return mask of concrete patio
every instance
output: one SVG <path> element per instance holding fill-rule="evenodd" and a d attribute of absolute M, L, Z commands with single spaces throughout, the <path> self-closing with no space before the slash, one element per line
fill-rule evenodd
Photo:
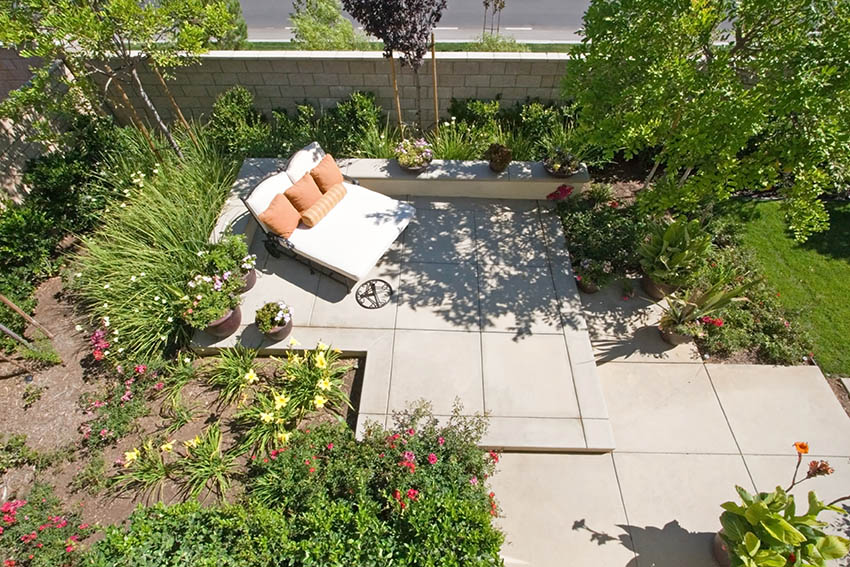
<path fill-rule="evenodd" d="M 261 336 L 253 323 L 254 312 L 268 301 L 284 300 L 294 308 L 294 337 L 308 349 L 321 340 L 352 354 L 365 354 L 366 366 L 359 401 L 359 430 L 367 419 L 385 422 L 388 415 L 418 399 L 430 400 L 437 415 L 449 416 L 457 399 L 467 413 L 489 412 L 491 426 L 484 445 L 497 448 L 554 451 L 610 451 L 614 446 L 605 403 L 559 220 L 545 204 L 532 200 L 498 200 L 413 197 L 406 198 L 417 209 L 416 218 L 368 277 L 385 279 L 396 290 L 389 304 L 377 310 L 363 309 L 343 286 L 289 258 L 271 258 L 257 237 L 251 248 L 258 257 L 258 282 L 242 299 L 243 326 L 235 335 L 219 340 L 198 332 L 193 343 L 197 351 L 210 352 L 239 343 L 272 354 L 288 348 L 288 339 L 275 343 Z M 274 160 L 247 160 L 233 191 L 236 196 L 249 189 L 256 180 L 279 164 Z M 234 208 L 225 207 L 224 217 L 250 236 L 253 224 L 238 199 Z"/>

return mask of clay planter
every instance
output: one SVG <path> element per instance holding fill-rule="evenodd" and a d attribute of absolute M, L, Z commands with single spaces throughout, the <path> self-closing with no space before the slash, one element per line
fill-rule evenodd
<path fill-rule="evenodd" d="M 645 293 L 651 298 L 657 301 L 662 300 L 665 296 L 675 292 L 678 288 L 664 283 L 656 282 L 651 278 L 645 275 L 641 280 L 641 286 Z"/>
<path fill-rule="evenodd" d="M 721 537 L 719 532 L 714 535 L 712 545 L 712 549 L 715 560 L 720 567 L 730 567 L 731 561 L 726 544 Z"/>
<path fill-rule="evenodd" d="M 580 168 L 570 169 L 562 169 L 556 170 L 550 165 L 544 161 L 543 163 L 544 169 L 550 176 L 561 179 L 570 177 L 576 174 L 580 171 Z"/>
<path fill-rule="evenodd" d="M 240 291 L 240 293 L 244 293 L 248 291 L 253 288 L 256 282 L 257 278 L 255 269 L 251 269 L 245 276 L 246 283 L 244 287 Z"/>
<path fill-rule="evenodd" d="M 286 338 L 290 333 L 292 329 L 293 324 L 291 319 L 285 326 L 280 326 L 272 328 L 269 332 L 265 333 L 266 337 L 272 340 L 276 341 L 280 341 Z"/>
<path fill-rule="evenodd" d="M 682 344 L 688 343 L 693 341 L 693 337 L 690 335 L 688 335 L 666 330 L 659 326 L 659 331 L 663 340 L 672 346 L 676 346 Z"/>
<path fill-rule="evenodd" d="M 241 323 L 241 310 L 238 305 L 232 310 L 227 311 L 224 316 L 210 323 L 203 331 L 215 337 L 223 338 L 228 336 L 235 332 L 239 327 Z"/>
<path fill-rule="evenodd" d="M 581 291 L 588 294 L 592 294 L 598 292 L 600 288 L 598 285 L 585 281 L 584 279 L 580 280 L 576 280 L 578 286 Z"/>
<path fill-rule="evenodd" d="M 430 163 L 429 162 L 417 167 L 408 167 L 404 166 L 399 163 L 399 167 L 405 171 L 417 175 L 425 171 L 429 167 Z"/>

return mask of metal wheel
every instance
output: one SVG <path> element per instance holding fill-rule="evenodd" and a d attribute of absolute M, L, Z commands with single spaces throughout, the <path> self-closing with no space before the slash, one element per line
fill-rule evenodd
<path fill-rule="evenodd" d="M 367 309 L 377 309 L 386 305 L 390 300 L 393 294 L 393 290 L 390 284 L 384 280 L 380 279 L 373 279 L 365 282 L 358 287 L 355 293 L 355 298 L 359 305 Z"/>

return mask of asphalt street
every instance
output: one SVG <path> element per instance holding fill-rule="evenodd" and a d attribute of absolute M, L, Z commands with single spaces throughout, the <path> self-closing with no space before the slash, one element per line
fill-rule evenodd
<path fill-rule="evenodd" d="M 509 35 L 521 41 L 538 42 L 568 42 L 580 39 L 576 32 L 580 29 L 584 12 L 591 0 L 538 0 L 528 1 L 506 0 L 500 23 L 502 34 Z M 289 16 L 293 9 L 293 3 L 288 0 L 241 0 L 242 9 L 248 28 L 249 39 L 253 41 L 278 41 L 290 39 L 292 34 Z M 447 8 L 435 33 L 437 41 L 465 41 L 472 40 L 481 35 L 484 21 L 484 10 L 481 0 L 448 0 Z"/>

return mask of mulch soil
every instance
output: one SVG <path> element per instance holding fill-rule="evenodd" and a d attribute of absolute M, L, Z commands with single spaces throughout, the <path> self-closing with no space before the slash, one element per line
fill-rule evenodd
<path fill-rule="evenodd" d="M 38 306 L 34 314 L 35 319 L 55 335 L 51 345 L 63 361 L 61 365 L 47 366 L 20 359 L 15 361 L 29 369 L 28 373 L 8 363 L 0 362 L 0 403 L 5 408 L 2 435 L 24 434 L 29 447 L 43 453 L 62 451 L 62 458 L 51 468 L 38 472 L 31 466 L 10 469 L 0 476 L 0 498 L 6 499 L 25 494 L 35 481 L 49 482 L 67 509 L 78 511 L 85 523 L 106 525 L 123 522 L 139 503 L 148 503 L 141 496 L 133 494 L 108 494 L 106 490 L 96 495 L 72 488 L 74 477 L 85 467 L 93 454 L 82 445 L 80 426 L 92 418 L 79 403 L 81 395 L 99 391 L 115 377 L 92 360 L 88 337 L 74 329 L 76 325 L 86 323 L 63 294 L 61 279 L 53 278 L 42 284 L 37 291 Z M 183 387 L 182 399 L 196 413 L 192 421 L 167 437 L 176 440 L 175 449 L 182 449 L 182 442 L 200 434 L 209 424 L 221 420 L 223 450 L 235 446 L 236 439 L 231 420 L 236 410 L 234 406 L 219 408 L 216 393 L 197 379 Z M 152 391 L 148 400 L 149 414 L 136 421 L 133 432 L 102 451 L 108 477 L 119 472 L 124 453 L 139 445 L 143 438 L 154 436 L 165 438 L 170 419 L 163 417 L 164 396 Z M 344 390 L 357 408 L 363 366 L 360 359 L 352 358 L 340 360 L 351 368 L 344 377 Z M 345 407 L 338 412 L 329 409 L 304 420 L 300 427 L 311 427 L 323 422 L 336 422 L 341 419 L 353 427 L 357 418 L 356 411 Z M 28 408 L 24 408 L 24 392 L 28 386 L 44 388 L 41 397 Z M 165 501 L 180 501 L 179 486 L 169 481 L 163 491 Z M 257 364 L 259 374 L 273 373 L 275 362 L 262 357 Z M 238 477 L 226 499 L 231 502 L 243 490 Z M 199 359 L 194 362 L 201 367 L 211 363 L 211 359 Z M 241 457 L 240 465 L 247 461 L 248 455 Z"/>

